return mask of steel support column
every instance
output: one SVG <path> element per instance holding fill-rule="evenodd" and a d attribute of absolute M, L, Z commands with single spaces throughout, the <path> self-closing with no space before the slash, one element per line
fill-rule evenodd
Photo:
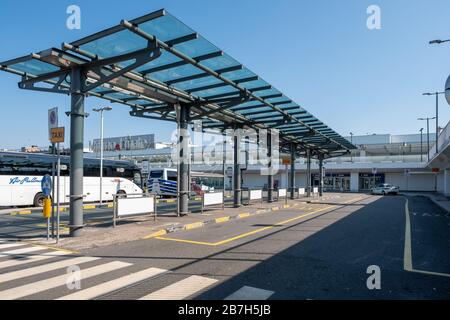
<path fill-rule="evenodd" d="M 268 202 L 270 203 L 274 202 L 273 194 L 274 188 L 273 166 L 272 151 L 272 136 L 270 131 L 268 131 L 267 138 L 267 142 L 268 170 Z"/>
<path fill-rule="evenodd" d="M 324 158 L 323 154 L 320 154 L 319 157 L 319 196 L 322 197 L 323 195 L 324 175 L 324 169 L 323 162 Z"/>
<path fill-rule="evenodd" d="M 189 137 L 188 128 L 190 113 L 190 106 L 183 104 L 176 106 L 179 108 L 178 125 L 178 135 L 177 152 L 179 159 L 177 159 L 179 164 L 178 167 L 178 215 L 180 216 L 189 214 L 189 189 L 190 183 L 189 179 L 190 175 L 190 158 Z"/>
<path fill-rule="evenodd" d="M 241 154 L 241 132 L 240 128 L 235 128 L 234 135 L 234 207 L 237 208 L 241 207 L 242 203 L 242 197 L 241 199 L 242 192 L 242 188 L 241 190 L 242 185 L 241 168 L 242 160 L 240 156 Z"/>
<path fill-rule="evenodd" d="M 291 146 L 291 169 L 289 185 L 290 191 L 290 197 L 293 201 L 295 198 L 295 183 L 296 177 L 295 162 L 296 158 L 295 153 L 296 147 L 294 143 L 292 143 Z"/>
<path fill-rule="evenodd" d="M 310 149 L 306 149 L 307 163 L 307 170 L 306 175 L 307 175 L 306 179 L 307 183 L 307 196 L 308 198 L 311 197 L 311 151 Z"/>
<path fill-rule="evenodd" d="M 84 104 L 85 96 L 82 92 L 82 84 L 84 80 L 84 76 L 80 68 L 73 68 L 71 74 L 71 102 L 70 123 L 71 127 L 70 146 L 71 151 L 70 160 L 70 237 L 80 237 L 84 226 L 83 211 L 83 202 L 84 198 L 83 189 L 83 178 L 84 174 L 83 167 L 84 156 L 83 151 L 84 145 L 84 118 L 85 120 Z"/>

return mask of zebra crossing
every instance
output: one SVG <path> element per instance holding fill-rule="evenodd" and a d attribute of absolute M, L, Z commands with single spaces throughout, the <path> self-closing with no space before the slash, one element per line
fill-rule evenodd
<path fill-rule="evenodd" d="M 32 299 L 45 300 L 88 300 L 101 299 L 108 296 L 114 298 L 114 294 L 118 293 L 148 281 L 154 285 L 163 277 L 172 274 L 170 270 L 154 267 L 137 270 L 132 263 L 114 260 L 107 258 L 80 256 L 75 254 L 21 242 L 10 242 L 0 239 L 0 300 Z M 187 274 L 185 278 L 161 288 L 157 288 L 138 297 L 139 300 L 182 300 L 194 297 L 217 284 L 219 280 L 207 277 Z M 73 274 L 67 270 L 74 267 L 79 269 L 79 281 L 83 283 L 83 286 L 72 288 L 68 286 L 74 282 Z M 89 280 L 87 286 L 85 280 Z"/>

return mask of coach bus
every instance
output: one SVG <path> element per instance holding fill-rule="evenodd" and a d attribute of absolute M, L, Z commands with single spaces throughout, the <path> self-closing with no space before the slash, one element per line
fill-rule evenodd
<path fill-rule="evenodd" d="M 169 168 L 161 168 L 157 169 L 150 169 L 147 183 L 149 192 L 164 197 L 177 197 L 177 169 Z M 201 195 L 205 192 L 212 192 L 215 190 L 223 190 L 223 175 L 221 174 L 198 172 L 191 172 L 191 179 L 190 190 L 192 195 Z"/>
<path fill-rule="evenodd" d="M 41 191 L 41 181 L 44 175 L 52 173 L 52 167 L 56 160 L 55 156 L 47 154 L 39 154 L 8 152 L 0 152 L 0 207 L 32 206 L 39 207 L 43 206 L 44 195 Z M 142 193 L 142 180 L 141 171 L 134 163 L 127 161 L 121 161 L 103 160 L 103 193 L 102 200 L 113 201 L 113 194 L 123 194 Z M 100 159 L 84 158 L 84 170 L 83 189 L 85 202 L 95 202 L 100 200 Z M 60 203 L 70 203 L 70 157 L 61 156 Z"/>

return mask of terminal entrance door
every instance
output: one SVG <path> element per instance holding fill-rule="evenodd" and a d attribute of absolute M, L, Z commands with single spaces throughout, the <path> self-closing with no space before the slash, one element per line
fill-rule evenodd
<path fill-rule="evenodd" d="M 385 178 L 384 174 L 379 174 L 375 175 L 369 174 L 360 174 L 359 183 L 360 190 L 365 191 L 366 191 L 370 190 L 376 186 L 385 182 Z"/>
<path fill-rule="evenodd" d="M 327 191 L 336 191 L 343 192 L 350 191 L 350 175 L 344 174 L 327 174 L 324 178 L 324 189 Z"/>

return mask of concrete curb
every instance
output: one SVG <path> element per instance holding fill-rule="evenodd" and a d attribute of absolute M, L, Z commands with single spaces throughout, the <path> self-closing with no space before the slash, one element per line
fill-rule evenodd
<path fill-rule="evenodd" d="M 299 203 L 295 203 L 291 205 L 285 205 L 264 209 L 260 209 L 253 212 L 246 212 L 231 216 L 227 216 L 196 222 L 179 226 L 175 226 L 159 230 L 141 239 L 146 240 L 163 236 L 172 233 L 197 229 L 199 229 L 212 224 L 220 224 L 228 222 L 247 218 L 261 214 L 271 212 L 276 212 L 283 209 L 287 209 L 295 207 L 299 205 Z"/>
<path fill-rule="evenodd" d="M 431 195 L 427 194 L 418 193 L 416 194 L 412 194 L 415 195 L 422 196 L 426 197 L 432 201 L 435 204 L 443 210 L 447 212 L 448 213 L 450 213 L 450 209 L 449 209 L 442 205 L 442 202 L 437 200 Z M 405 194 L 401 194 L 404 196 L 410 196 L 412 195 L 407 193 Z"/>
<path fill-rule="evenodd" d="M 442 203 L 439 202 L 441 201 L 436 200 L 433 198 L 428 196 L 428 197 L 432 202 L 438 206 L 443 210 L 448 213 L 450 213 L 450 210 L 444 206 L 443 207 Z"/>

